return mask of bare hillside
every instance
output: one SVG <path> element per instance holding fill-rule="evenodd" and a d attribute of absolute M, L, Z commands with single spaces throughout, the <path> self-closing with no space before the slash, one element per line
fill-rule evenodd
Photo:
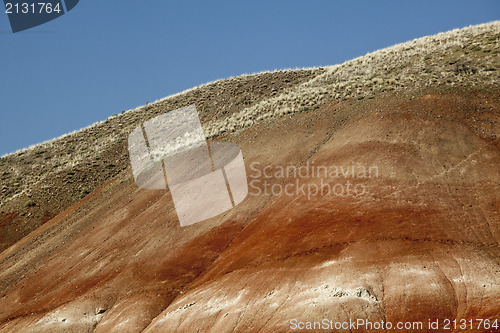
<path fill-rule="evenodd" d="M 117 115 L 85 129 L 1 158 L 0 273 L 0 331 L 75 332 L 289 332 L 291 319 L 348 321 L 360 318 L 385 322 L 500 318 L 500 168 L 500 55 L 500 22 L 494 22 L 422 38 L 387 48 L 341 64 L 322 68 L 261 73 L 213 82 Z M 201 223 L 180 229 L 170 192 L 140 189 L 134 184 L 127 153 L 127 134 L 141 122 L 166 111 L 195 103 L 208 138 L 237 143 L 243 152 L 249 183 L 256 181 L 247 198 L 235 209 Z M 376 167 L 377 174 L 303 177 L 258 174 L 255 169 L 313 165 L 341 167 L 343 171 L 355 166 Z M 263 191 L 262 183 L 318 188 L 323 180 L 329 184 L 365 188 L 363 193 L 342 192 L 286 195 Z"/>

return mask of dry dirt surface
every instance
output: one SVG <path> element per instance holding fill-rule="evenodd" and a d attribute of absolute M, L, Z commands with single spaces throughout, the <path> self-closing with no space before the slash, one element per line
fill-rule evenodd
<path fill-rule="evenodd" d="M 500 279 L 500 147 L 498 138 L 500 115 L 499 92 L 455 91 L 429 91 L 416 95 L 389 93 L 372 100 L 329 103 L 314 111 L 259 124 L 243 131 L 218 139 L 238 143 L 244 155 L 250 187 L 248 197 L 234 209 L 204 222 L 183 228 L 179 227 L 170 192 L 138 189 L 128 168 L 0 254 L 0 332 L 290 332 L 290 320 L 318 321 L 324 318 L 340 322 L 362 318 L 372 321 L 411 322 L 441 319 L 499 319 Z M 308 166 L 377 167 L 377 174 L 318 177 L 282 177 L 278 174 L 257 174 L 266 166 L 271 170 L 292 166 Z M 363 185 L 365 193 L 333 193 L 280 195 L 256 190 L 264 181 L 281 185 L 301 183 L 312 188 L 322 181 L 331 185 Z M 486 329 L 461 331 L 495 332 Z"/>
<path fill-rule="evenodd" d="M 142 122 L 167 111 L 191 104 L 195 104 L 204 123 L 226 117 L 235 112 L 278 94 L 322 72 L 322 68 L 308 70 L 291 70 L 242 76 L 209 83 L 153 103 L 112 116 L 106 120 L 62 137 L 0 158 L 0 251 L 8 247 L 58 214 L 125 169 L 129 164 L 127 141 L 129 133 Z"/>
<path fill-rule="evenodd" d="M 500 320 L 500 21 L 413 40 L 338 65 L 321 68 L 269 72 L 215 81 L 123 113 L 79 131 L 0 158 L 0 332 L 289 332 L 293 323 L 328 320 L 335 324 L 365 319 L 373 323 L 422 323 L 422 329 L 383 330 L 362 328 L 338 330 L 358 332 L 426 332 L 430 321 L 440 320 L 440 327 L 430 332 L 500 332 L 479 320 Z M 164 112 L 195 103 L 208 138 L 239 144 L 244 157 L 249 187 L 248 197 L 234 209 L 202 222 L 181 229 L 169 191 L 139 189 L 134 182 L 127 151 L 127 135 L 139 124 Z M 468 327 L 444 330 L 445 320 L 466 320 Z"/>

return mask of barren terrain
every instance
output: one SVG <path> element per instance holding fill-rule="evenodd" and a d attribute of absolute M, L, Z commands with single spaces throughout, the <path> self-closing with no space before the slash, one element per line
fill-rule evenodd
<path fill-rule="evenodd" d="M 110 118 L 102 123 L 67 136 L 0 159 L 3 185 L 0 227 L 0 332 L 288 332 L 292 318 L 302 321 L 365 319 L 390 322 L 444 319 L 500 319 L 500 107 L 499 72 L 500 27 L 498 22 L 410 42 L 333 67 L 259 74 L 218 81 Z M 249 182 L 315 187 L 321 184 L 363 186 L 364 194 L 336 193 L 314 195 L 259 193 L 251 187 L 247 198 L 235 208 L 210 220 L 180 228 L 169 191 L 141 190 L 134 183 L 126 150 L 126 136 L 139 122 L 176 107 L 196 103 L 207 135 L 218 141 L 231 141 L 241 146 Z M 335 177 L 266 177 L 253 171 L 256 164 L 276 169 L 280 166 L 375 166 L 378 172 L 368 177 L 347 175 Z M 454 331 L 495 332 L 484 328 Z"/>

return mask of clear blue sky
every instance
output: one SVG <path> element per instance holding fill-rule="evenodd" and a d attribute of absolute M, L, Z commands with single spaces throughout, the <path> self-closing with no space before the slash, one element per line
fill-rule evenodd
<path fill-rule="evenodd" d="M 281 1 L 182 1 L 82 0 L 71 12 L 51 22 L 24 32 L 11 33 L 6 13 L 0 12 L 0 117 L 0 155 L 43 141 L 86 126 L 120 112 L 215 79 L 267 70 L 336 64 L 378 49 L 415 38 L 460 27 L 492 21 L 500 18 L 500 1 Z"/>

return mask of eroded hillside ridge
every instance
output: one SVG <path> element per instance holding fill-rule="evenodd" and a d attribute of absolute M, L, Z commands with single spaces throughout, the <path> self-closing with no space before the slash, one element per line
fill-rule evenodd
<path fill-rule="evenodd" d="M 339 65 L 320 68 L 268 72 L 231 78 L 206 84 L 111 117 L 104 121 L 67 135 L 0 158 L 0 249 L 5 248 L 86 195 L 128 166 L 127 135 L 139 123 L 166 111 L 191 104 L 196 104 L 207 135 L 212 138 L 245 128 L 262 121 L 292 113 L 309 111 L 333 100 L 370 99 L 381 93 L 392 91 L 418 92 L 421 88 L 433 88 L 464 87 L 470 89 L 496 89 L 499 81 L 500 22 L 497 21 L 421 38 L 374 52 Z"/>
<path fill-rule="evenodd" d="M 373 98 L 379 92 L 408 89 L 418 89 L 436 86 L 496 87 L 500 82 L 500 55 L 500 22 L 485 24 L 424 37 L 373 52 L 361 57 L 346 62 L 341 65 L 327 66 L 324 72 L 303 83 L 296 86 L 282 94 L 264 100 L 224 119 L 210 123 L 207 132 L 211 138 L 227 132 L 250 126 L 257 122 L 267 119 L 316 108 L 331 100 L 337 100 Z"/>
<path fill-rule="evenodd" d="M 4 249 L 40 225 L 82 198 L 115 175 L 129 166 L 127 143 L 128 134 L 142 122 L 164 112 L 194 103 L 200 114 L 201 121 L 205 123 L 209 120 L 224 117 L 258 101 L 283 92 L 288 88 L 302 82 L 324 70 L 318 69 L 309 70 L 290 70 L 249 75 L 213 82 L 147 105 L 111 117 L 104 121 L 62 137 L 1 158 L 0 163 L 0 249 Z"/>
<path fill-rule="evenodd" d="M 317 110 L 288 116 L 228 135 L 224 139 L 238 145 L 245 154 L 246 166 L 256 162 L 275 165 L 336 165 L 348 167 L 355 161 L 363 165 L 376 165 L 380 173 L 376 177 L 356 179 L 367 187 L 366 195 L 320 196 L 250 195 L 237 207 L 204 222 L 180 228 L 170 191 L 139 189 L 131 177 L 130 170 L 124 170 L 84 198 L 19 241 L 0 253 L 0 332 L 194 332 L 290 332 L 290 318 L 315 321 L 325 318 L 338 322 L 367 318 L 371 321 L 427 321 L 431 318 L 469 320 L 498 318 L 500 238 L 500 169 L 500 145 L 499 141 L 500 107 L 498 92 L 455 91 L 425 91 L 414 97 L 394 92 L 372 99 L 328 103 Z M 326 179 L 312 176 L 300 179 L 310 186 Z M 295 181 L 293 177 L 274 179 L 289 185 Z M 326 182 L 341 183 L 349 179 L 329 178 Z"/>

